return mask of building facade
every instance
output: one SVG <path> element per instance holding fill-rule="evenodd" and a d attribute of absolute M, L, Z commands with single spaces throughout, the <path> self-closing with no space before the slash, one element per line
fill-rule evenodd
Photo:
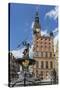
<path fill-rule="evenodd" d="M 10 63 L 9 68 L 10 76 L 9 74 L 10 80 L 10 82 L 13 82 L 19 77 L 18 72 L 20 71 L 20 67 L 18 63 L 16 62 L 16 58 L 14 57 L 12 53 L 9 53 L 10 58 L 10 62 L 9 65 Z"/>
<path fill-rule="evenodd" d="M 36 63 L 33 67 L 33 72 L 35 77 L 42 79 L 40 80 L 46 79 L 50 79 L 51 77 L 51 72 L 53 71 L 54 67 L 54 48 L 53 37 L 53 33 L 50 33 L 50 36 L 42 36 L 41 33 L 41 25 L 39 20 L 39 16 L 38 12 L 36 12 L 34 24 L 33 29 L 33 53 L 34 51 L 33 57 L 36 61 Z"/>
<path fill-rule="evenodd" d="M 58 53 L 59 55 L 58 50 L 58 40 L 57 43 L 55 47 L 56 48 L 55 55 L 55 59 L 56 57 L 55 62 L 55 69 L 58 77 Z"/>

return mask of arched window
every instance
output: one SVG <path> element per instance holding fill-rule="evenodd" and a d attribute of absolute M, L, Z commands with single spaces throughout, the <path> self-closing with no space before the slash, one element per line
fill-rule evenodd
<path fill-rule="evenodd" d="M 34 52 L 34 57 L 38 57 L 38 52 Z"/>

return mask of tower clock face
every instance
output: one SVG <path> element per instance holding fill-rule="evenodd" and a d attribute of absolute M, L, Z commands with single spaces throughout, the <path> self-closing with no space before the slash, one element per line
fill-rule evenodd
<path fill-rule="evenodd" d="M 39 32 L 39 30 L 40 29 L 36 28 L 36 32 Z"/>

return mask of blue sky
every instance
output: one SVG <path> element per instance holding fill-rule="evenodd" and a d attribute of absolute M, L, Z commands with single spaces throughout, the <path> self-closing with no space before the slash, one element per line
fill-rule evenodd
<path fill-rule="evenodd" d="M 37 7 L 38 7 L 39 17 L 40 22 L 41 26 L 41 31 L 44 32 L 56 31 L 58 28 L 58 24 L 57 11 L 57 7 L 55 6 L 39 5 L 25 4 L 11 3 L 10 6 L 10 50 L 12 50 L 16 49 L 19 44 L 26 38 L 28 42 L 29 40 L 31 43 L 32 39 L 32 33 L 33 29 L 32 28 L 32 24 L 34 20 Z"/>

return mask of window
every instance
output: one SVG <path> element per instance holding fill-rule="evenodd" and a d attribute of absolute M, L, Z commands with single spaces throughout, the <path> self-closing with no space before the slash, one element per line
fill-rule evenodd
<path fill-rule="evenodd" d="M 38 52 L 39 57 L 43 57 L 43 52 Z"/>
<path fill-rule="evenodd" d="M 41 68 L 41 62 L 39 60 L 39 68 Z"/>
<path fill-rule="evenodd" d="M 41 44 L 41 49 L 43 47 Z"/>
<path fill-rule="evenodd" d="M 47 40 L 47 38 L 44 39 Z"/>
<path fill-rule="evenodd" d="M 46 61 L 46 70 L 48 67 L 48 61 Z"/>
<path fill-rule="evenodd" d="M 50 42 L 49 43 L 50 45 Z"/>
<path fill-rule="evenodd" d="M 43 57 L 47 57 L 47 52 L 43 52 Z"/>
<path fill-rule="evenodd" d="M 38 60 L 36 63 L 36 68 L 40 67 L 39 66 Z"/>
<path fill-rule="evenodd" d="M 53 68 L 53 64 L 51 60 L 50 64 L 50 68 Z"/>
<path fill-rule="evenodd" d="M 46 41 L 45 44 L 47 44 Z"/>
<path fill-rule="evenodd" d="M 39 52 L 39 57 L 41 57 L 41 52 Z"/>
<path fill-rule="evenodd" d="M 36 48 L 40 46 L 36 45 Z"/>
<path fill-rule="evenodd" d="M 43 78 L 43 71 L 41 71 L 40 76 L 41 81 Z"/>
<path fill-rule="evenodd" d="M 52 57 L 52 52 L 50 52 L 50 57 Z"/>
<path fill-rule="evenodd" d="M 44 63 L 45 62 L 41 61 L 41 69 L 45 68 L 44 67 Z"/>
<path fill-rule="evenodd" d="M 43 52 L 43 57 L 46 57 L 46 52 Z"/>
<path fill-rule="evenodd" d="M 42 41 L 42 38 L 41 39 Z"/>
<path fill-rule="evenodd" d="M 50 57 L 50 52 L 48 52 L 48 57 Z"/>
<path fill-rule="evenodd" d="M 42 70 L 40 75 L 43 76 L 43 72 Z"/>
<path fill-rule="evenodd" d="M 46 73 L 46 76 L 48 76 L 48 70 Z"/>
<path fill-rule="evenodd" d="M 34 57 L 37 57 L 38 56 L 38 52 L 34 52 Z"/>
<path fill-rule="evenodd" d="M 41 52 L 41 57 L 43 57 L 43 52 Z"/>
<path fill-rule="evenodd" d="M 47 51 L 46 53 L 46 58 L 47 56 Z"/>

